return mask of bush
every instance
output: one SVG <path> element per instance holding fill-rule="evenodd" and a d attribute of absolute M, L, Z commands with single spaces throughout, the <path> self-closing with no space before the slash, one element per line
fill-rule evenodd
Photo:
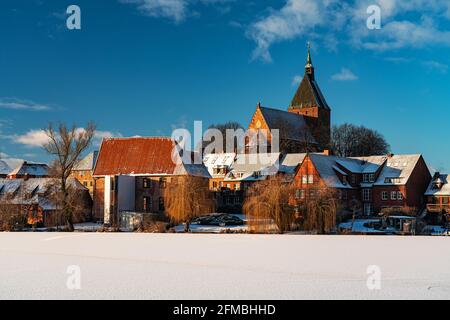
<path fill-rule="evenodd" d="M 23 230 L 26 225 L 27 220 L 27 216 L 20 210 L 14 206 L 8 206 L 0 203 L 0 231 L 19 231 Z"/>
<path fill-rule="evenodd" d="M 383 216 L 403 216 L 416 217 L 417 215 L 417 210 L 416 208 L 408 207 L 403 207 L 401 208 L 388 208 L 382 209 L 381 214 Z"/>

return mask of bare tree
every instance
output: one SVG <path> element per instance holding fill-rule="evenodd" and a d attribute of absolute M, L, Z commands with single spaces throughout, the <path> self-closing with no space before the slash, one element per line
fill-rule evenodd
<path fill-rule="evenodd" d="M 217 129 L 222 135 L 223 141 L 217 143 L 217 146 L 224 152 L 231 151 L 236 152 L 242 148 L 243 141 L 239 141 L 238 137 L 234 137 L 233 141 L 233 145 L 228 147 L 232 147 L 232 150 L 227 150 L 227 130 L 233 130 L 235 131 L 240 129 L 244 129 L 242 125 L 237 122 L 233 121 L 228 121 L 228 122 L 217 124 L 210 125 L 207 129 Z M 202 150 L 205 150 L 206 147 L 213 142 L 217 141 L 202 141 Z"/>
<path fill-rule="evenodd" d="M 390 146 L 382 135 L 377 131 L 361 126 L 357 126 L 346 123 L 339 126 L 334 126 L 332 130 L 332 136 L 331 140 L 332 149 L 335 155 L 343 157 L 369 156 L 372 155 L 384 155 L 389 152 Z"/>
<path fill-rule="evenodd" d="M 244 212 L 248 218 L 248 222 L 252 230 L 265 233 L 271 231 L 273 225 L 275 225 L 279 233 L 283 233 L 290 230 L 292 222 L 294 221 L 294 207 L 291 201 L 294 193 L 294 187 L 292 183 L 288 182 L 279 176 L 274 176 L 262 181 L 254 183 L 247 191 L 243 207 Z"/>
<path fill-rule="evenodd" d="M 50 154 L 55 156 L 56 160 L 53 162 L 51 170 L 54 176 L 59 179 L 59 189 L 60 195 L 58 200 L 64 220 L 67 226 L 68 231 L 73 231 L 73 209 L 70 204 L 70 195 L 68 181 L 72 170 L 74 166 L 79 160 L 83 152 L 89 147 L 95 132 L 95 125 L 90 121 L 84 129 L 77 128 L 74 124 L 70 129 L 64 124 L 60 124 L 57 131 L 56 131 L 51 123 L 45 131 L 49 139 L 48 143 L 44 145 L 44 149 Z"/>
<path fill-rule="evenodd" d="M 205 214 L 214 212 L 215 208 L 215 202 L 213 196 L 208 187 L 208 181 L 201 177 L 187 176 L 174 177 L 167 185 L 164 191 L 164 202 L 165 210 L 173 223 L 186 222 L 186 227 L 185 231 L 189 231 L 189 224 L 191 219 Z"/>
<path fill-rule="evenodd" d="M 14 203 L 7 199 L 2 199 L 0 202 L 0 231 L 19 231 L 23 229 L 27 223 L 28 211 L 23 207 Z"/>
<path fill-rule="evenodd" d="M 33 215 L 33 213 L 38 213 L 37 208 L 38 208 L 33 202 L 31 191 L 28 187 L 26 181 L 22 180 L 13 180 L 19 183 L 18 188 L 13 191 L 7 191 L 0 193 L 0 231 L 20 231 L 28 224 L 34 225 L 37 223 L 41 222 L 42 216 L 37 215 Z M 13 182 L 11 179 L 10 182 Z"/>

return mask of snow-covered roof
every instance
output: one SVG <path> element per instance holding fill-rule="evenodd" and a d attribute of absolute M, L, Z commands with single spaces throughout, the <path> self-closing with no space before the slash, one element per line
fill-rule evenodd
<path fill-rule="evenodd" d="M 221 153 L 219 154 L 206 154 L 203 158 L 203 162 L 207 169 L 210 175 L 214 177 L 214 168 L 229 168 L 233 163 L 235 161 L 236 155 L 235 153 Z"/>
<path fill-rule="evenodd" d="M 73 170 L 78 171 L 91 171 L 94 169 L 98 154 L 98 151 L 94 151 L 90 153 L 87 156 L 82 159 L 74 166 Z"/>
<path fill-rule="evenodd" d="M 412 155 L 394 155 L 388 158 L 377 180 L 373 185 L 405 185 L 408 181 L 412 173 L 420 159 L 422 155 L 418 154 L 414 154 Z"/>
<path fill-rule="evenodd" d="M 238 154 L 235 161 L 232 165 L 231 170 L 225 177 L 224 181 L 256 181 L 265 180 L 268 176 L 277 174 L 279 169 L 280 153 L 255 153 L 253 154 Z"/>
<path fill-rule="evenodd" d="M 352 189 L 351 185 L 347 183 L 345 184 L 341 181 L 337 175 L 338 169 L 337 171 L 336 163 L 342 163 L 346 161 L 348 165 L 351 161 L 355 161 L 357 164 L 357 160 L 353 160 L 334 156 L 325 155 L 323 154 L 313 153 L 309 155 L 309 156 L 320 176 L 327 185 L 328 187 L 342 189 Z"/>
<path fill-rule="evenodd" d="M 376 173 L 386 160 L 388 156 L 371 156 L 367 157 L 360 157 L 340 158 L 336 160 L 337 163 L 349 171 L 353 173 L 364 174 L 372 173 Z"/>
<path fill-rule="evenodd" d="M 0 161 L 0 175 L 6 175 L 10 173 L 11 169 L 6 162 L 5 162 L 1 160 Z"/>
<path fill-rule="evenodd" d="M 305 153 L 298 153 L 294 154 L 287 154 L 282 158 L 279 171 L 286 174 L 294 174 L 296 169 L 304 160 L 307 154 Z"/>
<path fill-rule="evenodd" d="M 55 209 L 55 206 L 49 197 L 50 192 L 59 185 L 57 179 L 53 178 L 31 178 L 29 179 L 0 179 L 0 202 L 6 202 L 9 204 L 19 204 L 26 205 L 37 204 L 45 210 L 50 210 Z M 69 186 L 73 187 L 79 190 L 87 190 L 79 181 L 74 178 L 69 178 L 68 182 Z"/>
<path fill-rule="evenodd" d="M 362 161 L 362 172 L 360 173 L 376 173 L 379 169 L 386 161 L 388 157 L 385 155 L 381 156 L 357 157 L 352 159 L 358 159 Z"/>
<path fill-rule="evenodd" d="M 326 181 L 330 187 L 341 188 L 352 188 L 348 185 L 343 185 L 336 173 L 343 175 L 347 175 L 339 166 L 343 167 L 350 172 L 360 174 L 377 173 L 380 169 L 380 173 L 375 183 L 361 183 L 361 187 L 371 187 L 374 185 L 405 185 L 408 181 L 413 171 L 422 155 L 406 155 L 380 156 L 345 158 L 332 156 L 328 156 L 323 154 L 310 154 L 311 159 L 322 178 Z"/>
<path fill-rule="evenodd" d="M 439 174 L 438 176 L 433 179 L 429 185 L 425 194 L 427 196 L 450 196 L 450 187 L 449 178 L 450 178 L 448 174 Z M 441 184 L 440 188 L 436 185 Z"/>
<path fill-rule="evenodd" d="M 10 176 L 22 176 L 27 175 L 37 177 L 44 177 L 48 175 L 48 172 L 49 168 L 46 164 L 38 163 L 32 163 L 25 161 L 23 163 L 8 174 Z"/>
<path fill-rule="evenodd" d="M 176 175 L 187 175 L 196 177 L 211 178 L 211 176 L 207 169 L 205 165 L 201 164 L 185 164 L 183 163 L 176 166 L 173 174 Z"/>

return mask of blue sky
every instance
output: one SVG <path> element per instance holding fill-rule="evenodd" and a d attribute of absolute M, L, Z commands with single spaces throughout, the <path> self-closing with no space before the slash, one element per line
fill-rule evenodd
<path fill-rule="evenodd" d="M 247 127 L 258 100 L 265 106 L 286 109 L 296 89 L 296 80 L 303 75 L 307 41 L 311 41 L 317 80 L 333 110 L 332 119 L 334 124 L 349 122 L 373 128 L 383 133 L 391 145 L 393 153 L 423 153 L 430 168 L 450 172 L 450 132 L 447 124 L 450 118 L 450 5 L 448 0 L 356 0 L 352 1 L 322 0 L 237 1 L 229 0 L 149 0 L 57 1 L 7 0 L 0 3 L 0 150 L 4 159 L 27 159 L 31 161 L 49 161 L 39 145 L 44 141 L 41 130 L 50 122 L 75 123 L 80 126 L 93 119 L 99 130 L 95 145 L 105 136 L 170 135 L 173 128 L 182 127 L 191 128 L 194 120 L 202 120 L 205 127 L 213 123 L 235 120 Z M 81 7 L 81 30 L 67 30 L 65 10 L 71 3 Z M 382 25 L 380 31 L 366 28 L 367 6 L 377 3 L 381 9 Z"/>

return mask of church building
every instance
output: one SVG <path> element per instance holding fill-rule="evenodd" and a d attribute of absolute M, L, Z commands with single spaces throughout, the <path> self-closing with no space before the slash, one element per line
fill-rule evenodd
<path fill-rule="evenodd" d="M 272 136 L 270 130 L 279 129 L 279 151 L 285 153 L 319 152 L 318 151 L 330 150 L 331 126 L 331 109 L 327 103 L 315 79 L 315 69 L 312 63 L 310 48 L 308 48 L 307 62 L 305 68 L 305 74 L 289 106 L 286 111 L 263 107 L 259 102 L 249 125 L 249 131 L 257 132 L 265 135 L 267 139 L 267 146 L 264 146 L 264 151 L 271 152 Z M 248 138 L 246 142 L 246 152 L 260 152 L 260 142 L 254 141 L 258 146 L 251 145 Z"/>

